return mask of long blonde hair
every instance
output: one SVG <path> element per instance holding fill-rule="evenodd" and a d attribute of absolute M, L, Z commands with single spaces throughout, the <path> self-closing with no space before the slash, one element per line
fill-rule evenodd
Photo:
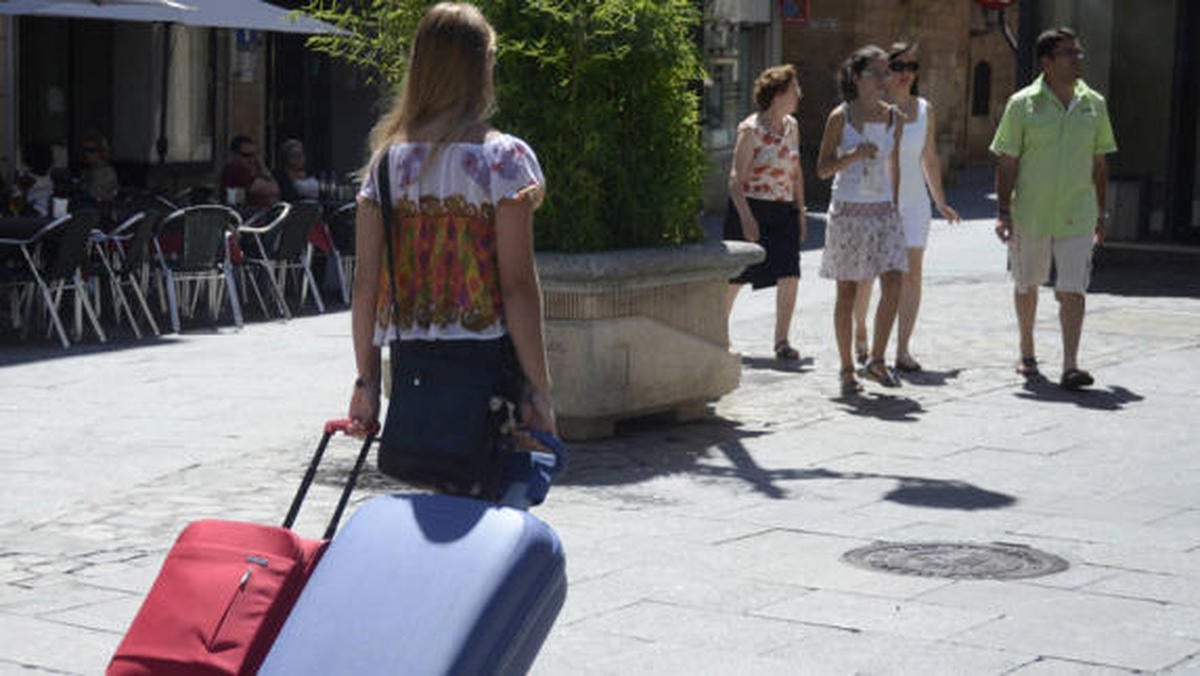
<path fill-rule="evenodd" d="M 382 116 L 370 133 L 369 140 L 372 159 L 393 142 L 406 139 L 409 134 L 439 120 L 447 122 L 432 140 L 435 154 L 442 144 L 464 140 L 493 114 L 495 107 L 492 74 L 496 42 L 495 31 L 477 7 L 467 2 L 441 2 L 424 13 L 415 32 L 403 84 L 389 111 Z"/>

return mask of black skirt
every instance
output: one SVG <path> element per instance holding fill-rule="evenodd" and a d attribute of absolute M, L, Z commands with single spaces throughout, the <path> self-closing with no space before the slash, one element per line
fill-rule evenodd
<path fill-rule="evenodd" d="M 772 201 L 747 198 L 748 205 L 759 225 L 760 233 L 759 243 L 766 251 L 766 257 L 762 262 L 748 267 L 742 274 L 728 281 L 732 284 L 751 284 L 754 289 L 774 286 L 779 278 L 800 277 L 799 259 L 800 255 L 799 218 L 798 207 L 792 202 Z M 724 239 L 744 241 L 739 214 L 730 199 L 724 225 Z"/>

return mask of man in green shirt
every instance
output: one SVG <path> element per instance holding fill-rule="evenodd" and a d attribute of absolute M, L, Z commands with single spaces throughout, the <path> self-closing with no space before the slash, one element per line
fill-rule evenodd
<path fill-rule="evenodd" d="M 1103 240 L 1107 216 L 1104 208 L 1108 177 L 1106 155 L 1117 150 L 1104 98 L 1081 81 L 1084 52 L 1075 33 L 1066 27 L 1044 31 L 1037 40 L 1036 52 L 1043 72 L 1033 84 L 1011 95 L 990 148 L 998 160 L 996 183 L 998 206 L 996 233 L 1009 247 L 1010 266 L 1015 286 L 1014 299 L 1020 334 L 1018 373 L 1030 379 L 1040 379 L 1033 341 L 1038 287 L 1048 281 L 1052 257 L 1056 268 L 1056 290 L 1063 344 L 1062 387 L 1075 390 L 1093 384 L 1093 376 L 1078 367 L 1076 362 L 1085 310 L 1085 293 L 1089 283 L 1093 245 Z"/>

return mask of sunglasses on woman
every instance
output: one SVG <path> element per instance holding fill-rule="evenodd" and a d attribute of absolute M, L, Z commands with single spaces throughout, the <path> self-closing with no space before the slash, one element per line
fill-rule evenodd
<path fill-rule="evenodd" d="M 894 72 L 899 73 L 903 72 L 906 70 L 916 74 L 920 67 L 918 62 L 891 61 L 889 64 L 889 69 Z"/>

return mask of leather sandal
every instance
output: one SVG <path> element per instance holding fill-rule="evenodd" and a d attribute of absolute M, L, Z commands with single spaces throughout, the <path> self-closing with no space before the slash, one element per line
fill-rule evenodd
<path fill-rule="evenodd" d="M 799 359 L 799 353 L 791 346 L 787 340 L 777 342 L 774 348 L 776 359 L 782 361 L 794 361 Z"/>
<path fill-rule="evenodd" d="M 1016 373 L 1028 379 L 1037 379 L 1041 377 L 1036 357 L 1028 356 L 1020 359 L 1015 368 Z"/>
<path fill-rule="evenodd" d="M 894 368 L 899 371 L 911 373 L 923 371 L 921 364 L 909 355 L 898 355 L 894 363 Z"/>
<path fill-rule="evenodd" d="M 1094 383 L 1093 377 L 1086 371 L 1076 368 L 1071 368 L 1064 371 L 1061 376 L 1060 386 L 1069 390 L 1078 390 L 1091 385 Z"/>
<path fill-rule="evenodd" d="M 901 383 L 894 373 L 886 364 L 882 359 L 875 359 L 868 362 L 864 370 L 864 376 L 869 379 L 874 381 L 885 387 L 893 388 L 901 386 Z"/>
<path fill-rule="evenodd" d="M 856 377 L 856 373 L 854 367 L 840 369 L 839 375 L 841 396 L 849 396 L 862 392 L 863 387 Z"/>

